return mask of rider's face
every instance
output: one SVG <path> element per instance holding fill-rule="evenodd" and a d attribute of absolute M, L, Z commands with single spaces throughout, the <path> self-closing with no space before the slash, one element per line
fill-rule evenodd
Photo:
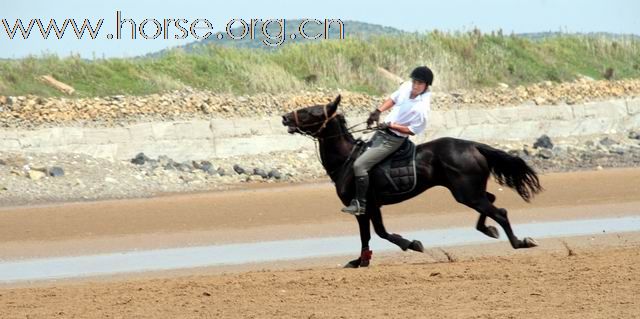
<path fill-rule="evenodd" d="M 412 90 L 411 94 L 412 96 L 416 96 L 424 92 L 425 89 L 426 91 L 427 86 L 426 82 L 424 82 L 417 80 L 412 80 Z"/>

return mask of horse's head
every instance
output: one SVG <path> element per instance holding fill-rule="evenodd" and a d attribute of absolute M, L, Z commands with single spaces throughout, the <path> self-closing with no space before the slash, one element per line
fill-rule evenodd
<path fill-rule="evenodd" d="M 288 127 L 289 134 L 298 133 L 309 135 L 316 137 L 326 126 L 328 122 L 336 116 L 337 108 L 342 96 L 338 95 L 333 101 L 325 105 L 315 105 L 296 110 L 283 115 L 283 125 Z"/>

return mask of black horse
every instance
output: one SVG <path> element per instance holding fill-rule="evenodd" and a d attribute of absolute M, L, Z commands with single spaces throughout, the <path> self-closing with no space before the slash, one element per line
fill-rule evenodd
<path fill-rule="evenodd" d="M 359 225 L 362 248 L 360 257 L 349 262 L 345 267 L 367 267 L 371 258 L 371 253 L 369 249 L 370 231 L 369 222 L 371 221 L 377 234 L 397 245 L 403 250 L 409 249 L 423 252 L 423 245 L 417 240 L 410 241 L 397 234 L 388 233 L 383 224 L 380 207 L 401 202 L 417 195 L 434 186 L 440 185 L 449 189 L 456 201 L 476 210 L 480 215 L 475 229 L 490 237 L 499 238 L 499 233 L 495 227 L 485 225 L 486 217 L 494 220 L 503 228 L 513 248 L 528 248 L 537 246 L 536 242 L 528 237 L 521 240 L 514 235 L 505 209 L 493 206 L 496 196 L 486 191 L 487 178 L 492 174 L 499 184 L 513 188 L 527 202 L 537 193 L 542 191 L 536 172 L 520 158 L 482 143 L 447 137 L 416 145 L 416 167 L 417 185 L 410 193 L 393 196 L 389 195 L 381 196 L 371 187 L 367 197 L 366 213 L 357 217 Z M 344 163 L 349 160 L 356 141 L 348 130 L 344 116 L 336 111 L 341 99 L 339 94 L 334 101 L 326 105 L 315 105 L 288 113 L 283 116 L 283 125 L 288 127 L 289 134 L 298 133 L 311 136 L 319 141 L 319 152 L 323 166 L 334 183 L 339 197 L 343 204 L 347 205 L 354 196 L 353 175 L 345 174 L 346 170 L 353 169 Z"/>

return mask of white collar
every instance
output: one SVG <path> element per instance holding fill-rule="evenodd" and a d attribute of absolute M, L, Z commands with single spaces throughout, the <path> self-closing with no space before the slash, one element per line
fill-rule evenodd
<path fill-rule="evenodd" d="M 431 93 L 431 89 L 430 87 L 422 93 L 418 95 L 414 98 L 412 100 L 411 96 L 411 92 L 409 92 L 409 100 L 418 101 L 422 100 L 427 94 L 427 93 Z"/>

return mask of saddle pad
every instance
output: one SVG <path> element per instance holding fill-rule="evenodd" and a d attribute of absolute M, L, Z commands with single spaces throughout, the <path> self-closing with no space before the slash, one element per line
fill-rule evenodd
<path fill-rule="evenodd" d="M 396 152 L 395 152 L 375 166 L 370 172 L 372 179 L 372 184 L 376 193 L 380 195 L 397 195 L 406 193 L 412 191 L 416 185 L 416 168 L 415 162 L 416 148 L 414 143 L 407 138 Z"/>

